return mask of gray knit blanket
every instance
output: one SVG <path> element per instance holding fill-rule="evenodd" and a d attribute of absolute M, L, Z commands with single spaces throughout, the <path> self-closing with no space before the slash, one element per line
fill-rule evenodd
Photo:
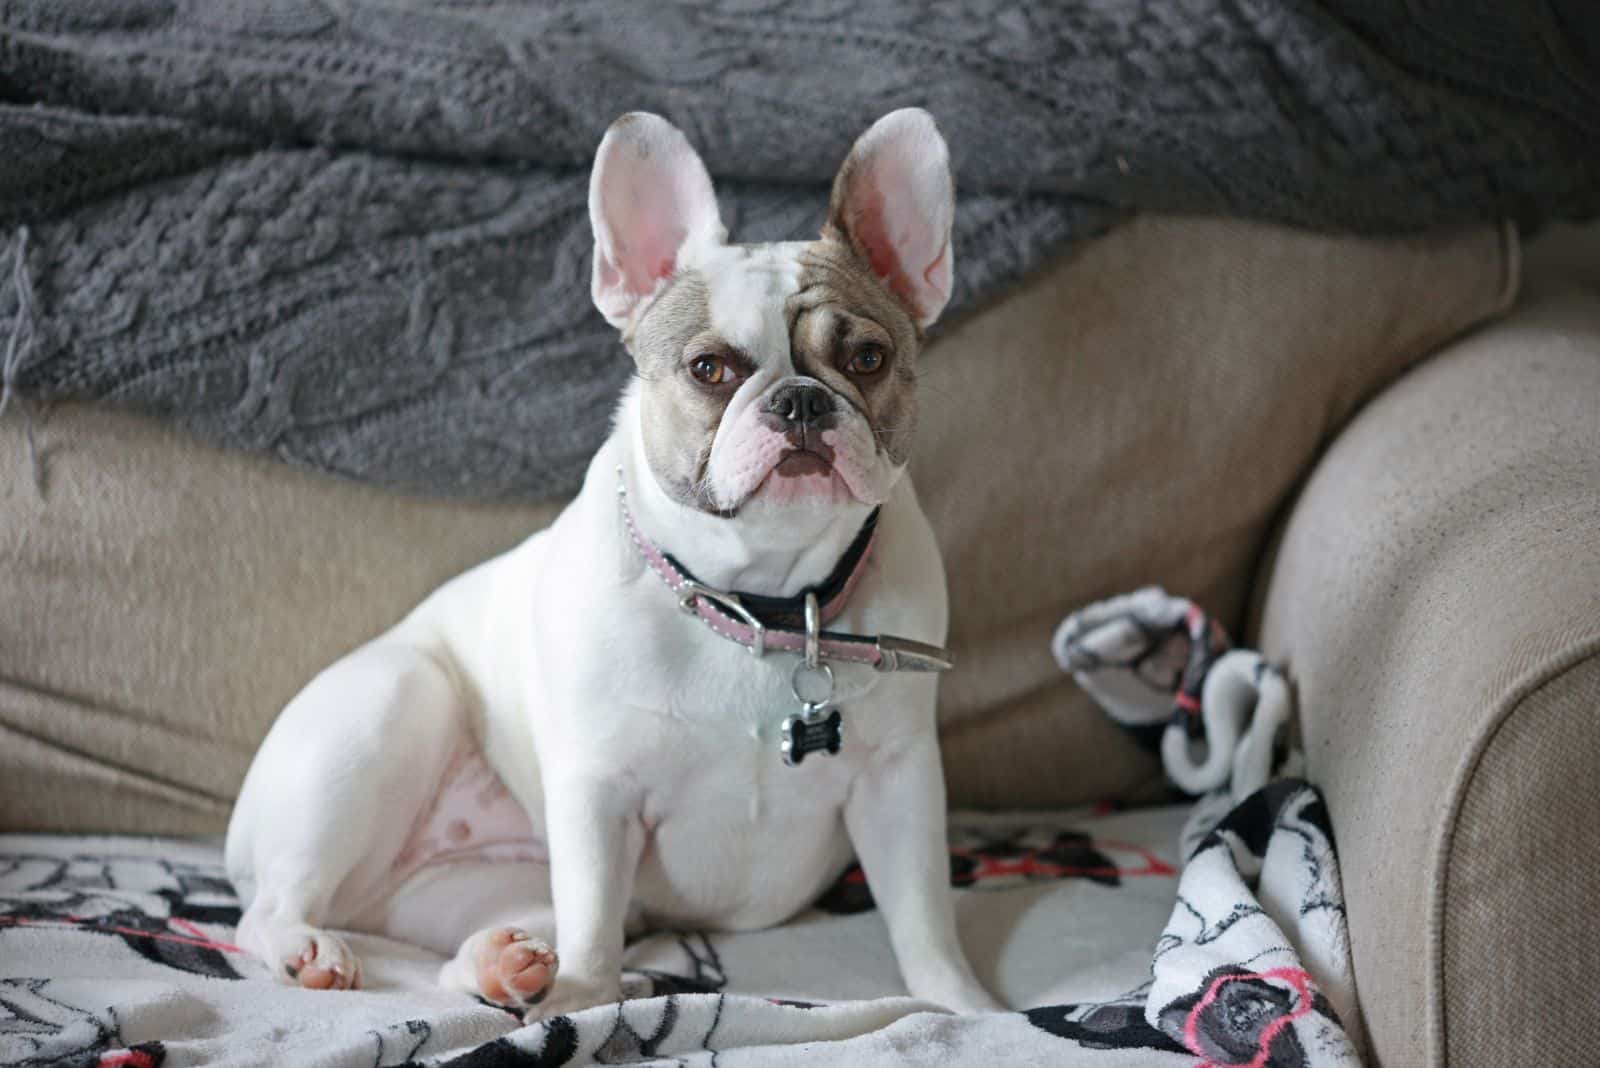
<path fill-rule="evenodd" d="M 933 111 L 951 144 L 958 185 L 956 309 L 968 308 L 1074 240 L 1098 233 L 1132 210 L 1233 214 L 1311 227 L 1384 234 L 1472 220 L 1586 217 L 1600 209 L 1600 12 L 1593 0 L 1088 0 L 1052 5 L 1004 0 L 783 0 L 516 2 L 450 0 L 5 0 L 0 6 L 0 403 L 33 417 L 40 401 L 84 397 L 160 413 L 216 441 L 382 484 L 481 497 L 542 497 L 574 488 L 631 364 L 588 300 L 587 164 L 604 128 L 622 110 L 654 109 L 682 127 L 707 160 L 736 240 L 786 239 L 816 232 L 831 176 L 855 135 L 886 110 L 916 103 Z"/>

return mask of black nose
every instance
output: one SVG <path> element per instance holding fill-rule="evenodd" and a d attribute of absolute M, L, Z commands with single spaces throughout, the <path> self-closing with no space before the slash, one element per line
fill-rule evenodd
<path fill-rule="evenodd" d="M 824 387 L 803 383 L 794 383 L 782 386 L 774 391 L 767 402 L 767 411 L 777 416 L 783 421 L 808 426 L 818 423 L 821 418 L 834 412 L 834 403 L 831 395 Z"/>

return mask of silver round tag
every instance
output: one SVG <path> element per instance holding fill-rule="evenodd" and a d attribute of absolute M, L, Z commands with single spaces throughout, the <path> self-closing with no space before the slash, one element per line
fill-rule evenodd
<path fill-rule="evenodd" d="M 831 704 L 835 689 L 834 675 L 830 665 L 824 661 L 812 666 L 802 660 L 797 662 L 791 677 L 791 689 L 797 701 L 812 715 L 822 712 Z"/>

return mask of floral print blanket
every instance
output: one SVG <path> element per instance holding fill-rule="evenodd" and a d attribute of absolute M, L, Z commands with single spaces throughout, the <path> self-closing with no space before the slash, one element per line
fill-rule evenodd
<path fill-rule="evenodd" d="M 215 841 L 0 835 L 0 1066 L 348 1065 L 561 1066 L 626 1063 L 690 1066 L 955 1064 L 1331 1066 L 1359 1063 L 1351 1037 L 1359 1034 L 1336 857 L 1320 795 L 1299 780 L 1278 779 L 1235 806 L 1223 790 L 1195 804 L 1135 810 L 955 816 L 950 859 L 962 935 L 981 977 L 1015 1012 L 962 1018 L 906 997 L 869 889 L 858 869 L 846 873 L 816 907 L 779 929 L 739 934 L 659 933 L 629 947 L 628 1001 L 526 1025 L 508 1012 L 433 985 L 440 959 L 411 946 L 355 935 L 367 980 L 362 991 L 320 993 L 282 985 L 231 941 L 239 910 Z"/>

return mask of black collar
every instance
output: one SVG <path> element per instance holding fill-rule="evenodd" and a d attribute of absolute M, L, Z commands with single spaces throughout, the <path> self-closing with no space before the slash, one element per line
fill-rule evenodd
<path fill-rule="evenodd" d="M 777 597 L 741 591 L 732 591 L 738 598 L 740 604 L 764 625 L 770 627 L 803 627 L 806 593 L 813 593 L 819 604 L 826 606 L 843 591 L 868 548 L 879 517 L 879 509 L 875 508 L 866 519 L 849 547 L 825 580 L 819 584 L 802 590 L 790 597 Z M 663 551 L 664 558 L 689 581 L 698 581 L 675 557 Z"/>

